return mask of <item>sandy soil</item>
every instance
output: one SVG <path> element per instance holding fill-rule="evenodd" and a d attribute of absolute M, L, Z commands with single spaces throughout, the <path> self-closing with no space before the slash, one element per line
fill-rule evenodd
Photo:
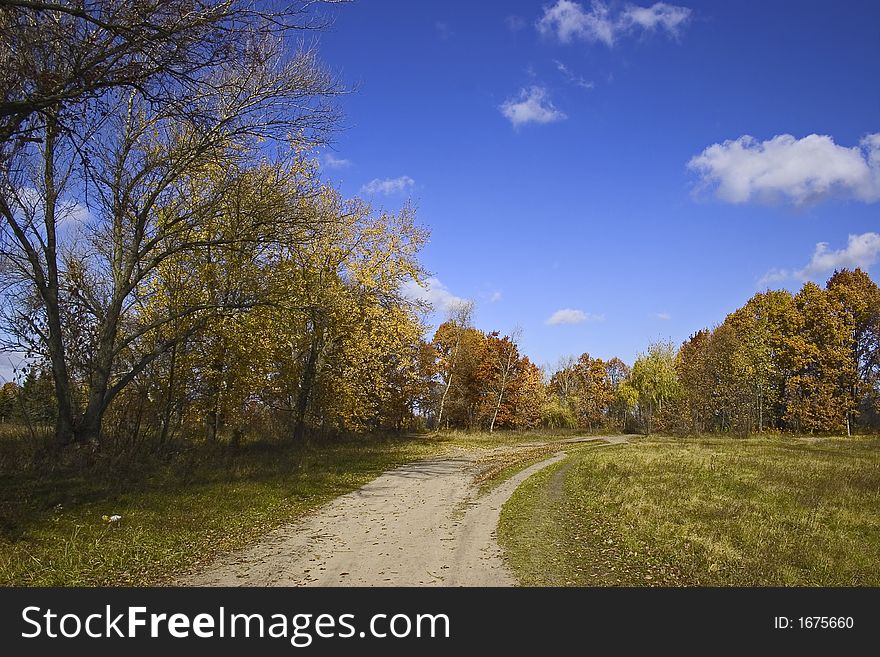
<path fill-rule="evenodd" d="M 516 586 L 516 581 L 504 562 L 494 536 L 502 505 L 526 478 L 564 457 L 563 451 L 522 471 L 481 498 L 473 484 L 477 458 L 486 453 L 473 451 L 409 464 L 388 472 L 354 492 L 340 497 L 302 520 L 275 530 L 247 549 L 223 557 L 206 570 L 178 581 L 179 585 L 214 586 Z M 594 439 L 571 439 L 563 442 L 580 442 Z"/>

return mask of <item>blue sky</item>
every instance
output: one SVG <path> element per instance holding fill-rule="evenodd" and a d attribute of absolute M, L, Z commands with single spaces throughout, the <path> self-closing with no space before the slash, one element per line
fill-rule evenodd
<path fill-rule="evenodd" d="M 410 197 L 432 235 L 421 259 L 434 276 L 427 294 L 441 306 L 454 296 L 477 302 L 476 325 L 485 330 L 523 328 L 522 349 L 537 362 L 552 364 L 562 355 L 618 356 L 629 362 L 655 338 L 680 341 L 696 330 L 715 324 L 766 286 L 796 289 L 807 278 L 823 282 L 834 267 L 860 265 L 880 279 L 880 83 L 880 2 L 784 2 L 576 3 L 568 0 L 430 3 L 407 0 L 363 0 L 334 9 L 335 25 L 320 37 L 321 57 L 355 91 L 342 99 L 346 125 L 324 157 L 324 174 L 349 195 L 364 194 L 377 204 L 394 210 Z"/>

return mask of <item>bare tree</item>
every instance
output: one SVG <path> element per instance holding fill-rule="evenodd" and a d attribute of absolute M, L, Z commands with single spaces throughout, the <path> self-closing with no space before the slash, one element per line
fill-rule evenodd
<path fill-rule="evenodd" d="M 447 321 L 453 326 L 454 333 L 452 346 L 448 357 L 446 382 L 441 396 L 437 420 L 438 427 L 442 425 L 443 414 L 448 394 L 451 387 L 459 355 L 461 350 L 462 340 L 466 331 L 471 327 L 475 304 L 471 299 L 454 304 L 449 308 Z"/>
<path fill-rule="evenodd" d="M 492 433 L 506 392 L 516 373 L 516 367 L 519 359 L 518 344 L 522 334 L 522 327 L 515 327 L 510 336 L 499 339 L 495 355 L 496 360 L 497 394 L 489 430 Z"/>
<path fill-rule="evenodd" d="M 186 252 L 247 248 L 272 242 L 279 229 L 302 219 L 289 192 L 305 179 L 297 169 L 253 165 L 271 157 L 270 145 L 299 147 L 324 140 L 338 117 L 330 100 L 341 88 L 320 65 L 313 47 L 291 51 L 285 39 L 305 4 L 273 14 L 255 11 L 252 3 L 240 1 L 148 0 L 42 3 L 20 0 L 2 4 L 3 54 L 0 70 L 8 74 L 0 109 L 0 216 L 4 223 L 0 237 L 0 254 L 7 262 L 7 291 L 17 299 L 12 325 L 35 337 L 52 370 L 58 404 L 57 440 L 61 442 L 97 439 L 106 407 L 144 368 L 192 332 L 213 313 L 247 308 L 254 296 L 192 300 L 143 325 L 132 318 L 164 263 Z M 83 337 L 88 356 L 81 380 L 75 380 L 70 341 L 75 333 Z M 90 218 L 75 242 L 67 219 L 86 210 Z M 85 389 L 82 405 L 75 397 L 77 387 Z"/>
<path fill-rule="evenodd" d="M 257 25 L 262 32 L 282 37 L 294 30 L 318 29 L 326 25 L 328 19 L 308 10 L 317 3 L 313 0 L 290 0 L 286 2 L 251 2 L 247 0 L 0 0 L 0 143 L 7 147 L 14 142 L 41 138 L 27 123 L 35 113 L 53 113 L 62 124 L 77 115 L 76 106 L 102 97 L 106 91 L 120 88 L 140 90 L 156 102 L 165 102 L 168 91 L 184 88 L 198 93 L 204 84 L 204 73 L 237 61 L 247 46 L 246 30 Z M 323 0 L 330 4 L 347 0 Z"/>
<path fill-rule="evenodd" d="M 577 377 L 575 368 L 577 364 L 577 358 L 572 355 L 567 355 L 559 358 L 556 365 L 549 384 L 552 390 L 560 399 L 564 403 L 569 404 L 576 393 L 577 385 Z"/>

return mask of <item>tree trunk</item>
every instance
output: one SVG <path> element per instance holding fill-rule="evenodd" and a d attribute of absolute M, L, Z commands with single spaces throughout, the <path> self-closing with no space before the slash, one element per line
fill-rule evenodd
<path fill-rule="evenodd" d="M 503 400 L 503 396 L 509 379 L 512 367 L 513 351 L 514 347 L 512 345 L 508 352 L 506 362 L 503 366 L 502 374 L 499 393 L 490 425 L 489 433 L 492 433 L 494 429 L 494 425 Z"/>
<path fill-rule="evenodd" d="M 490 425 L 489 431 L 491 434 L 494 430 L 494 425 L 496 421 L 497 415 L 499 411 L 502 400 L 503 392 L 503 387 L 502 390 L 499 394 L 495 407 L 492 419 Z"/>
<path fill-rule="evenodd" d="M 759 425 L 758 430 L 759 428 L 759 433 L 763 433 L 763 395 L 761 391 L 758 396 L 758 407 Z"/>
<path fill-rule="evenodd" d="M 207 435 L 206 437 L 209 442 L 216 442 L 218 438 L 220 423 L 220 395 L 219 391 L 215 395 L 213 407 L 209 413 L 207 424 Z"/>
<path fill-rule="evenodd" d="M 76 426 L 75 437 L 78 442 L 96 442 L 100 440 L 103 417 L 109 403 L 108 392 L 110 382 L 118 324 L 123 300 L 118 291 L 109 305 L 98 339 L 98 348 L 95 360 L 95 366 L 91 376 L 87 406 L 85 412 Z"/>
<path fill-rule="evenodd" d="M 76 437 L 75 411 L 73 402 L 72 387 L 66 362 L 66 353 L 63 339 L 59 299 L 59 282 L 57 258 L 56 216 L 58 192 L 55 185 L 54 148 L 57 135 L 56 108 L 46 112 L 44 165 L 43 178 L 45 199 L 44 222 L 46 233 L 44 252 L 46 267 L 46 275 L 42 286 L 37 276 L 37 287 L 45 307 L 48 332 L 48 348 L 56 397 L 57 413 L 55 436 L 57 444 L 64 445 L 74 441 Z"/>
<path fill-rule="evenodd" d="M 94 442 L 99 439 L 101 431 L 103 419 L 103 410 L 90 404 L 86 411 L 76 424 L 75 429 L 75 440 L 82 443 L 89 442 Z"/>
<path fill-rule="evenodd" d="M 65 358 L 65 353 L 61 331 L 61 322 L 58 314 L 57 295 L 52 291 L 48 297 L 57 300 L 53 303 L 46 303 L 46 310 L 48 322 L 48 344 L 57 408 L 57 414 L 55 430 L 55 440 L 58 445 L 65 445 L 75 441 L 75 431 L 74 408 L 70 381 Z"/>
<path fill-rule="evenodd" d="M 104 395 L 108 386 L 109 373 L 96 372 L 97 381 L 92 384 L 89 393 L 88 403 L 85 411 L 75 426 L 75 441 L 80 442 L 97 442 L 100 438 L 104 412 L 106 409 Z"/>
<path fill-rule="evenodd" d="M 159 439 L 159 445 L 164 446 L 167 442 L 170 430 L 171 418 L 173 406 L 173 395 L 175 383 L 176 369 L 177 344 L 172 347 L 170 354 L 169 376 L 165 403 L 161 423 L 161 427 Z"/>
<path fill-rule="evenodd" d="M 444 408 L 447 395 L 451 386 L 452 380 L 452 371 L 450 368 L 450 372 L 447 384 L 441 396 L 440 404 L 437 421 L 438 427 L 441 426 Z M 448 427 L 448 418 L 447 420 L 447 429 Z"/>
<path fill-rule="evenodd" d="M 294 442 L 302 442 L 305 432 L 305 419 L 316 375 L 318 355 L 320 351 L 320 344 L 323 338 L 323 330 L 316 328 L 314 337 L 310 346 L 309 355 L 303 372 L 302 381 L 297 399 L 293 437 Z"/>

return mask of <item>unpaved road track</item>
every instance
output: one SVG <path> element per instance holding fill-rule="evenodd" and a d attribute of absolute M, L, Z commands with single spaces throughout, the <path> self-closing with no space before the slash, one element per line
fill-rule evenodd
<path fill-rule="evenodd" d="M 502 505 L 526 478 L 564 457 L 564 451 L 527 468 L 480 498 L 473 483 L 477 458 L 487 453 L 475 451 L 411 463 L 387 472 L 362 488 L 340 497 L 301 520 L 271 532 L 253 546 L 222 558 L 207 569 L 177 582 L 182 585 L 211 586 L 516 586 L 516 580 L 504 563 L 494 536 Z M 622 442 L 621 438 L 561 440 L 560 444 L 591 441 Z"/>

